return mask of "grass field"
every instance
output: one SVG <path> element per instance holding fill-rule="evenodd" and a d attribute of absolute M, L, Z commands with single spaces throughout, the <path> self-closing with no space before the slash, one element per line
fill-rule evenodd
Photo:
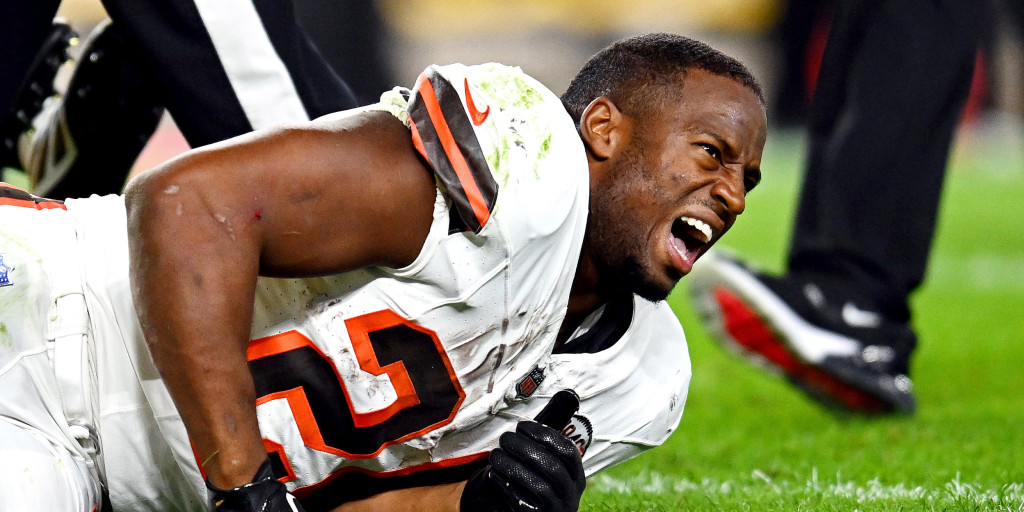
<path fill-rule="evenodd" d="M 1024 138 L 1017 133 L 998 137 L 961 136 L 947 181 L 937 236 L 927 279 L 912 301 L 920 344 L 911 368 L 920 407 L 915 417 L 848 418 L 821 409 L 778 378 L 751 367 L 714 343 L 696 320 L 683 285 L 669 298 L 688 333 L 694 376 L 681 426 L 665 445 L 591 479 L 581 511 L 726 510 L 759 511 L 1024 510 L 1024 300 Z M 776 270 L 782 267 L 799 182 L 802 145 L 798 137 L 782 135 L 770 140 L 764 160 L 765 182 L 748 200 L 748 211 L 723 243 L 764 268 Z"/>

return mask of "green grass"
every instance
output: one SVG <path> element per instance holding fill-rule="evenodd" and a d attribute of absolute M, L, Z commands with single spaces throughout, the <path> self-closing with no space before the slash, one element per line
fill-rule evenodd
<path fill-rule="evenodd" d="M 958 146 L 946 184 L 936 241 L 926 283 L 912 299 L 920 345 L 911 366 L 920 408 L 914 417 L 849 418 L 821 409 L 781 379 L 757 370 L 716 345 L 698 323 L 682 284 L 670 299 L 688 333 L 694 376 L 681 426 L 665 445 L 591 479 L 581 511 L 767 510 L 790 511 L 989 510 L 1024 511 L 1024 282 L 1024 137 L 1009 142 L 964 138 Z M 723 243 L 755 263 L 772 271 L 782 268 L 799 182 L 803 147 L 799 138 L 784 135 L 771 140 L 764 159 L 765 184 L 749 198 L 748 211 Z"/>

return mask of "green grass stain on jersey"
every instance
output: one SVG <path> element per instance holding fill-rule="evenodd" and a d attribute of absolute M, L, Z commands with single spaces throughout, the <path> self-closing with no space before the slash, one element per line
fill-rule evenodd
<path fill-rule="evenodd" d="M 552 136 L 551 132 L 550 107 L 545 108 L 545 97 L 535 84 L 525 79 L 518 69 L 514 71 L 504 66 L 494 64 L 481 66 L 482 70 L 474 75 L 474 85 L 488 96 L 489 106 L 501 113 L 496 115 L 508 116 L 507 129 L 498 135 L 498 143 L 485 157 L 499 186 L 507 184 L 509 177 L 508 166 L 512 150 L 524 150 L 530 155 L 529 159 L 533 161 L 533 177 L 539 179 L 540 163 L 550 156 L 551 150 Z"/>
<path fill-rule="evenodd" d="M 547 158 L 551 150 L 552 134 L 549 133 L 541 144 L 540 149 L 538 153 L 538 158 L 542 160 Z"/>
<path fill-rule="evenodd" d="M 503 66 L 495 65 L 485 65 L 481 66 L 486 72 L 478 74 L 475 85 L 491 97 L 493 101 L 500 102 L 499 108 L 505 109 L 509 108 L 526 109 L 532 108 L 543 101 L 543 95 L 519 74 L 509 73 L 508 69 Z"/>
<path fill-rule="evenodd" d="M 520 94 L 516 96 L 516 100 L 515 105 L 525 108 L 531 108 L 542 102 L 543 99 L 539 91 L 536 90 L 520 77 L 517 76 L 513 79 Z"/>
<path fill-rule="evenodd" d="M 0 346 L 2 346 L 9 349 L 13 348 L 13 338 L 9 332 L 6 324 L 0 323 Z"/>

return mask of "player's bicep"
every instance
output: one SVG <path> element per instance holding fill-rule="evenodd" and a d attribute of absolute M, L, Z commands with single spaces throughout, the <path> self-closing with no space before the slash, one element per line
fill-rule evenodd
<path fill-rule="evenodd" d="M 436 190 L 432 175 L 413 148 L 408 129 L 391 115 L 379 111 L 338 120 L 294 139 L 269 167 L 281 166 L 283 171 L 270 173 L 278 176 L 274 194 L 274 211 L 259 211 L 263 239 L 262 270 L 270 275 L 303 275 L 342 271 L 371 264 L 403 266 L 415 260 L 426 237 L 432 218 Z"/>
<path fill-rule="evenodd" d="M 412 146 L 408 129 L 392 116 L 381 112 L 371 112 L 323 123 L 244 136 L 191 153 L 139 180 L 148 200 L 166 203 L 155 208 L 167 215 L 206 217 L 205 224 L 214 224 L 239 247 L 254 247 L 258 250 L 261 273 L 280 276 L 303 276 L 338 272 L 371 264 L 402 265 L 414 260 L 429 228 L 436 191 L 432 177 Z"/>

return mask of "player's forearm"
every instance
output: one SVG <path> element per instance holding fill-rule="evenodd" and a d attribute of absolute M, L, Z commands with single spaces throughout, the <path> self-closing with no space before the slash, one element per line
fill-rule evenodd
<path fill-rule="evenodd" d="M 173 172 L 166 177 L 137 179 L 127 196 L 130 236 L 132 291 L 143 330 L 155 362 L 177 406 L 198 456 L 213 484 L 225 488 L 249 482 L 265 455 L 256 421 L 254 389 L 244 353 L 249 336 L 255 282 L 258 269 L 258 246 L 253 236 L 237 225 L 224 205 L 210 205 L 187 179 L 178 179 Z"/>
<path fill-rule="evenodd" d="M 431 486 L 400 489 L 379 494 L 363 500 L 347 503 L 335 509 L 334 512 L 375 512 L 385 510 L 400 510 L 404 512 L 459 512 L 460 498 L 465 485 L 465 481 L 456 483 Z"/>

